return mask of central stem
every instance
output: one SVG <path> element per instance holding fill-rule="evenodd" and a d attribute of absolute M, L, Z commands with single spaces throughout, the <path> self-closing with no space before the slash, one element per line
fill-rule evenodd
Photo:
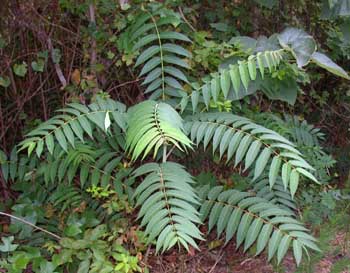
<path fill-rule="evenodd" d="M 167 160 L 167 147 L 166 143 L 163 147 L 163 162 L 164 164 Z"/>

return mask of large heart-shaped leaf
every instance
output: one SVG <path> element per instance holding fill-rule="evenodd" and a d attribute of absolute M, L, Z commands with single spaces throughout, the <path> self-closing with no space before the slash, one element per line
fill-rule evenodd
<path fill-rule="evenodd" d="M 295 28 L 286 28 L 278 37 L 279 41 L 282 47 L 287 50 L 291 51 L 297 62 L 298 67 L 302 67 L 308 64 L 310 60 L 312 55 L 316 50 L 316 45 L 315 41 L 312 36 L 311 36 L 303 30 Z"/>
<path fill-rule="evenodd" d="M 237 46 L 242 49 L 242 51 L 251 53 L 252 52 L 256 49 L 257 41 L 256 39 L 246 36 L 236 36 L 238 37 L 233 37 L 229 42 L 229 44 L 233 44 Z"/>
<path fill-rule="evenodd" d="M 273 34 L 268 38 L 265 36 L 260 36 L 258 37 L 256 47 L 255 52 L 274 51 L 280 49 L 281 47 L 278 38 L 278 34 Z"/>
<path fill-rule="evenodd" d="M 298 90 L 298 86 L 296 82 L 293 78 L 283 79 L 285 80 L 279 80 L 275 78 L 266 78 L 263 83 L 262 86 L 262 90 L 270 99 L 274 100 L 278 100 L 286 102 L 291 105 L 294 105 L 295 102 L 297 97 Z"/>

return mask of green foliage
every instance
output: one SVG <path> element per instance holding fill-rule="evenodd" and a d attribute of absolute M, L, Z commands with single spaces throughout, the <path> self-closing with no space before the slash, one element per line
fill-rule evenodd
<path fill-rule="evenodd" d="M 288 28 L 282 32 L 278 37 L 280 43 L 282 47 L 292 52 L 296 60 L 299 67 L 302 67 L 308 64 L 310 60 L 312 55 L 316 50 L 316 43 L 312 36 L 308 34 L 304 31 L 299 29 L 293 28 Z"/>
<path fill-rule="evenodd" d="M 294 211 L 297 209 L 297 205 L 295 201 L 284 187 L 282 179 L 278 177 L 273 187 L 271 188 L 269 184 L 269 180 L 266 178 L 264 178 L 259 181 L 253 185 L 253 191 L 257 192 L 256 193 L 256 196 L 267 200 L 271 203 L 272 203 L 288 211 Z"/>
<path fill-rule="evenodd" d="M 18 246 L 18 244 L 12 244 L 12 243 L 14 240 L 14 236 L 9 236 L 11 237 L 2 237 L 2 245 L 0 245 L 0 251 L 3 252 L 13 252 Z"/>
<path fill-rule="evenodd" d="M 245 171 L 255 163 L 254 170 L 254 180 L 258 178 L 267 167 L 269 170 L 269 178 L 270 188 L 274 185 L 280 172 L 285 188 L 289 187 L 293 197 L 298 187 L 300 174 L 316 182 L 318 180 L 309 172 L 315 170 L 302 158 L 301 154 L 292 143 L 274 131 L 265 128 L 252 122 L 248 119 L 230 114 L 222 113 L 209 113 L 192 117 L 190 121 L 185 124 L 192 140 L 198 144 L 203 141 L 205 149 L 211 140 L 213 144 L 213 153 L 219 148 L 220 158 L 227 152 L 227 157 L 226 161 L 228 161 L 235 155 L 234 161 L 236 165 L 244 161 Z"/>
<path fill-rule="evenodd" d="M 86 106 L 79 104 L 69 104 L 67 108 L 60 109 L 61 115 L 57 115 L 51 119 L 43 123 L 36 129 L 29 133 L 24 141 L 19 144 L 20 149 L 18 150 L 27 149 L 29 156 L 34 150 L 39 158 L 42 153 L 45 145 L 52 155 L 57 141 L 60 146 L 61 146 L 63 150 L 68 151 L 68 145 L 75 147 L 76 136 L 80 141 L 84 142 L 84 134 L 87 134 L 91 138 L 93 138 L 93 130 L 98 128 L 99 129 L 107 132 L 111 124 L 111 119 L 113 118 L 118 126 L 123 129 L 125 129 L 125 123 L 124 116 L 125 106 L 112 100 L 103 101 L 101 99 L 96 103 Z"/>
<path fill-rule="evenodd" d="M 11 254 L 5 259 L 0 260 L 1 267 L 15 273 L 22 272 L 30 264 L 33 271 L 45 273 L 62 272 L 63 268 L 65 267 L 72 272 L 77 272 L 82 273 L 87 272 L 124 273 L 141 272 L 142 270 L 140 266 L 138 257 L 133 255 L 121 245 L 117 241 L 116 234 L 111 233 L 105 225 L 99 225 L 92 229 L 86 229 L 83 236 L 79 239 L 68 237 L 62 238 L 58 244 L 51 242 L 46 245 L 49 252 L 56 252 L 51 255 L 51 262 L 45 256 L 45 252 L 33 247 L 27 247 L 20 250 L 11 249 Z M 73 260 L 79 261 L 76 263 L 72 263 Z"/>
<path fill-rule="evenodd" d="M 302 30 L 294 28 L 287 28 L 281 34 L 272 36 L 266 41 L 258 40 L 254 43 L 250 42 L 248 47 L 257 53 L 247 57 L 245 60 L 236 60 L 233 64 L 229 64 L 227 68 L 220 69 L 219 73 L 215 73 L 208 79 L 204 79 L 204 85 L 192 84 L 193 89 L 190 95 L 183 96 L 180 103 L 181 111 L 184 111 L 189 101 L 190 96 L 193 112 L 198 112 L 198 103 L 204 103 L 208 111 L 211 101 L 216 103 L 221 96 L 226 100 L 235 101 L 252 94 L 261 89 L 272 99 L 279 99 L 294 104 L 297 93 L 297 85 L 294 79 L 287 78 L 281 82 L 272 81 L 271 76 L 278 71 L 280 64 L 287 59 L 286 53 L 290 53 L 295 59 L 300 69 L 311 61 L 334 74 L 344 78 L 349 79 L 349 75 L 340 67 L 332 61 L 325 55 L 316 51 L 316 43 L 312 36 Z M 281 94 L 280 90 L 284 90 L 284 94 Z M 277 84 L 277 87 L 272 86 Z"/>
<path fill-rule="evenodd" d="M 255 79 L 259 83 L 259 79 L 263 78 L 265 74 L 265 68 L 266 66 L 271 74 L 277 67 L 282 59 L 281 50 L 276 51 L 259 52 L 258 54 L 249 56 L 246 61 L 240 61 L 236 64 L 230 65 L 229 68 L 223 69 L 218 73 L 216 73 L 203 85 L 193 90 L 191 94 L 191 99 L 193 112 L 197 112 L 197 107 L 199 102 L 203 102 L 208 110 L 210 102 L 212 100 L 216 103 L 221 95 L 224 99 L 233 100 L 238 100 L 257 91 L 257 86 L 255 83 Z M 181 101 L 181 110 L 183 111 L 187 105 L 188 101 L 188 96 L 184 96 Z"/>
<path fill-rule="evenodd" d="M 324 1 L 322 13 L 324 13 L 321 15 L 325 18 L 330 18 L 332 19 L 339 16 L 341 17 L 344 16 L 349 16 L 350 14 L 350 1 L 348 0 L 327 0 L 329 1 Z"/>
<path fill-rule="evenodd" d="M 137 159 L 144 152 L 143 158 L 148 155 L 152 148 L 154 148 L 154 158 L 161 146 L 163 145 L 173 145 L 182 151 L 187 147 L 191 147 L 191 141 L 184 135 L 183 123 L 182 119 L 176 111 L 169 105 L 165 103 L 158 103 L 154 101 L 148 100 L 131 108 L 128 112 L 128 127 L 126 141 L 126 148 L 133 154 L 132 159 Z"/>
<path fill-rule="evenodd" d="M 26 76 L 28 69 L 27 70 L 27 65 L 24 61 L 22 64 L 14 64 L 13 69 L 14 73 L 18 76 L 21 77 L 25 77 L 25 74 Z"/>
<path fill-rule="evenodd" d="M 14 216 L 23 218 L 31 226 L 12 220 L 8 230 L 22 240 L 29 240 L 33 246 L 45 246 L 45 251 L 23 249 L 11 236 L 3 237 L 0 250 L 10 256 L 2 255 L 1 266 L 11 272 L 19 272 L 30 266 L 35 272 L 142 272 L 138 257 L 138 249 L 155 242 L 156 252 L 169 250 L 175 245 L 182 246 L 189 251 L 191 246 L 198 249 L 197 240 L 204 240 L 198 226 L 208 223 L 210 233 L 215 227 L 218 238 L 225 232 L 226 244 L 236 235 L 236 248 L 243 246 L 245 252 L 256 243 L 256 256 L 266 250 L 269 261 L 276 256 L 278 265 L 291 247 L 297 266 L 310 250 L 319 251 L 316 240 L 297 218 L 298 188 L 317 187 L 304 181 L 324 182 L 333 163 L 320 146 L 323 136 L 318 129 L 294 117 L 278 118 L 274 115 L 266 117 L 259 112 L 258 124 L 247 118 L 233 114 L 239 102 L 261 89 L 269 98 L 295 104 L 299 82 L 307 82 L 306 72 L 301 69 L 311 62 L 344 79 L 349 79 L 347 72 L 322 53 L 316 52 L 316 40 L 302 29 L 289 28 L 268 38 L 235 37 L 228 42 L 207 44 L 198 51 L 193 46 L 197 65 L 203 61 L 205 68 L 211 72 L 213 64 L 218 65 L 224 53 L 213 50 L 213 44 L 230 57 L 213 73 L 196 82 L 202 75 L 194 68 L 189 78 L 184 69 L 190 69 L 192 53 L 185 48 L 192 40 L 180 31 L 192 26 L 181 13 L 184 23 L 179 19 L 181 15 L 154 4 L 144 4 L 142 11 L 138 6 L 118 23 L 108 41 L 118 46 L 119 53 L 109 50 L 105 53 L 110 62 L 121 52 L 121 59 L 129 65 L 137 55 L 135 66 L 143 80 L 140 97 L 149 96 L 146 100 L 128 107 L 103 93 L 94 95 L 90 104 L 70 103 L 57 114 L 29 132 L 24 140 L 8 154 L 0 150 L 1 175 L 21 195 L 11 209 Z M 182 155 L 202 143 L 205 149 L 211 145 L 213 155 L 228 162 L 234 161 L 232 171 L 241 170 L 251 189 L 246 192 L 238 191 L 239 182 L 234 187 L 218 185 L 211 178 L 196 182 L 183 164 L 175 162 L 175 152 Z M 126 219 L 135 207 L 140 207 L 138 219 L 145 230 L 141 245 L 129 250 L 130 241 Z M 48 52 L 33 59 L 29 68 L 25 62 L 12 66 L 16 76 L 25 77 L 29 69 L 39 73 L 46 70 Z M 86 91 L 96 88 L 103 77 L 88 75 L 81 81 L 79 69 L 72 77 L 74 84 Z M 61 2 L 62 8 L 82 18 L 88 10 L 88 3 L 75 6 L 68 0 Z M 61 238 L 59 244 L 45 241 L 31 225 L 43 226 Z M 105 33 L 97 30 L 94 22 L 83 32 L 99 45 Z M 54 64 L 59 65 L 64 57 L 64 52 L 55 47 L 51 55 Z M 210 23 L 219 32 L 229 31 L 226 23 Z M 332 199 L 325 195 L 320 198 L 326 207 L 333 207 Z M 102 14 L 108 14 L 108 3 L 97 2 Z M 268 8 L 273 8 L 277 1 L 255 1 Z M 0 85 L 7 88 L 12 84 L 8 78 L 1 77 Z M 97 64 L 92 64 L 95 75 L 102 71 Z M 196 33 L 195 42 L 207 40 Z M 118 95 L 120 100 L 129 105 L 130 101 Z M 332 9 L 340 3 L 334 1 Z M 139 237 L 131 234 L 132 240 Z M 133 6 L 122 6 L 123 10 Z M 163 163 L 157 163 L 161 156 Z"/>
<path fill-rule="evenodd" d="M 319 129 L 309 124 L 304 120 L 302 121 L 299 117 L 295 116 L 284 115 L 283 119 L 273 115 L 253 115 L 253 117 L 266 126 L 276 131 L 297 145 L 297 149 L 302 152 L 307 162 L 308 162 L 317 170 L 314 172 L 317 179 L 322 183 L 326 183 L 330 180 L 329 169 L 333 167 L 336 162 L 332 157 L 325 152 L 321 145 L 324 140 L 325 136 Z"/>
<path fill-rule="evenodd" d="M 345 70 L 333 62 L 330 58 L 325 55 L 321 53 L 316 52 L 312 54 L 312 61 L 313 61 L 319 66 L 329 71 L 334 74 L 349 80 L 350 79 L 349 75 L 345 72 Z"/>
<path fill-rule="evenodd" d="M 143 181 L 136 189 L 134 194 L 137 198 L 137 205 L 142 205 L 139 213 L 138 218 L 142 218 L 141 226 L 146 226 L 145 234 L 149 236 L 149 242 L 158 237 L 156 245 L 156 250 L 167 250 L 176 244 L 181 244 L 188 250 L 189 245 L 199 249 L 194 239 L 202 239 L 201 233 L 195 224 L 201 223 L 197 212 L 195 206 L 199 204 L 198 197 L 192 186 L 194 183 L 190 174 L 185 171 L 183 166 L 172 162 L 167 162 L 161 164 L 151 163 L 145 164 L 138 168 L 133 174 L 137 177 L 147 174 Z"/>
<path fill-rule="evenodd" d="M 168 31 L 169 27 L 176 27 L 180 22 L 179 18 L 168 14 L 163 17 L 161 12 L 157 12 L 153 14 L 148 12 L 142 14 L 127 31 L 129 38 L 129 43 L 133 44 L 132 51 L 144 49 L 136 61 L 135 68 L 142 64 L 144 65 L 138 77 L 144 76 L 145 78 L 142 84 L 147 86 L 145 93 L 152 93 L 152 98 L 156 99 L 161 96 L 170 95 L 183 90 L 181 82 L 188 83 L 188 79 L 181 70 L 181 68 L 189 69 L 189 64 L 182 58 L 191 58 L 192 54 L 184 48 L 174 42 L 192 42 L 187 36 L 181 33 L 173 31 Z M 161 16 L 157 20 L 155 16 Z"/>
<path fill-rule="evenodd" d="M 231 190 L 223 191 L 223 187 L 215 187 L 211 189 L 207 186 L 201 190 L 200 196 L 204 201 L 200 210 L 203 221 L 208 217 L 210 231 L 216 225 L 218 236 L 225 231 L 226 235 L 226 244 L 236 232 L 236 243 L 237 249 L 242 243 L 245 251 L 250 248 L 256 241 L 257 245 L 256 256 L 267 247 L 268 251 L 268 259 L 270 260 L 276 255 L 279 264 L 285 255 L 290 245 L 292 245 L 295 259 L 298 265 L 302 258 L 303 251 L 308 252 L 307 248 L 319 251 L 315 243 L 316 239 L 309 235 L 307 229 L 299 222 L 294 219 L 292 212 L 283 209 L 262 198 L 256 197 L 248 193 Z"/>
<path fill-rule="evenodd" d="M 217 70 L 217 68 L 222 62 L 223 58 L 227 58 L 236 53 L 232 45 L 228 43 L 224 42 L 225 43 L 220 43 L 210 38 L 210 33 L 203 31 L 198 31 L 192 34 L 194 40 L 192 46 L 193 57 L 191 61 L 194 62 L 196 72 L 193 76 L 197 76 L 198 72 L 204 69 L 206 70 L 213 71 Z"/>
<path fill-rule="evenodd" d="M 1 86 L 5 88 L 9 87 L 11 83 L 10 79 L 7 77 L 0 77 L 0 86 Z"/>

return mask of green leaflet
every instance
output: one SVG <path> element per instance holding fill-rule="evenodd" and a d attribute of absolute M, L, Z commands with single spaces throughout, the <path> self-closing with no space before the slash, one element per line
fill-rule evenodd
<path fill-rule="evenodd" d="M 234 65 L 235 66 L 231 66 L 229 72 L 233 87 L 236 94 L 239 92 L 241 80 L 239 71 L 238 66 Z"/>
<path fill-rule="evenodd" d="M 252 138 L 250 135 L 245 135 L 247 136 L 244 136 L 239 145 L 237 149 L 236 155 L 235 158 L 235 166 L 236 166 L 240 163 L 244 156 L 244 155 L 246 152 L 253 139 Z"/>
<path fill-rule="evenodd" d="M 250 81 L 249 77 L 249 73 L 248 68 L 246 63 L 242 62 L 243 63 L 239 63 L 238 68 L 239 66 L 239 71 L 240 77 L 242 81 L 243 85 L 247 91 L 248 88 L 249 82 Z"/>
<path fill-rule="evenodd" d="M 186 76 L 185 75 L 182 71 L 174 67 L 169 66 L 165 66 L 164 69 L 165 72 L 180 80 L 185 81 L 183 82 L 189 83 Z"/>
<path fill-rule="evenodd" d="M 218 237 L 220 236 L 225 229 L 229 221 L 229 218 L 232 213 L 233 209 L 231 206 L 227 205 L 222 209 L 222 210 L 219 216 L 217 224 L 217 231 Z"/>
<path fill-rule="evenodd" d="M 198 91 L 193 91 L 191 95 L 191 99 L 193 108 L 193 113 L 195 113 L 197 109 L 197 107 L 199 100 L 199 95 Z"/>
<path fill-rule="evenodd" d="M 1 150 L 0 151 L 0 160 L 1 170 L 4 180 L 7 181 L 9 176 L 9 167 L 7 155 Z"/>
<path fill-rule="evenodd" d="M 63 128 L 63 132 L 66 137 L 68 141 L 72 146 L 74 149 L 75 143 L 74 145 L 75 139 L 75 137 L 73 132 L 69 126 L 68 124 L 61 127 Z"/>
<path fill-rule="evenodd" d="M 302 257 L 302 251 L 303 253 L 302 246 L 299 242 L 298 240 L 294 240 L 293 243 L 293 252 L 297 265 L 299 265 L 301 261 Z"/>
<path fill-rule="evenodd" d="M 164 79 L 164 83 L 168 85 L 170 87 L 177 89 L 182 89 L 182 86 L 175 78 L 171 77 L 165 77 Z"/>
<path fill-rule="evenodd" d="M 255 160 L 259 152 L 262 145 L 261 141 L 257 140 L 255 140 L 252 144 L 247 152 L 245 160 L 245 170 L 247 170 Z"/>
<path fill-rule="evenodd" d="M 185 110 L 188 104 L 189 98 L 186 94 L 185 96 L 183 96 L 180 102 L 181 109 L 181 113 Z"/>
<path fill-rule="evenodd" d="M 138 58 L 135 64 L 135 68 L 136 67 L 142 64 L 147 61 L 156 54 L 160 51 L 160 47 L 158 46 L 151 46 L 142 53 Z"/>
<path fill-rule="evenodd" d="M 229 72 L 226 70 L 224 70 L 221 74 L 220 78 L 220 82 L 221 88 L 225 98 L 226 99 L 228 95 L 230 88 L 231 84 Z"/>
<path fill-rule="evenodd" d="M 249 214 L 244 214 L 244 215 L 242 218 L 238 228 L 236 238 L 237 238 L 236 243 L 237 244 L 236 248 L 238 248 L 242 243 L 245 239 L 248 231 L 249 226 L 251 223 L 253 219 L 253 217 Z"/>
<path fill-rule="evenodd" d="M 218 97 L 220 89 L 220 85 L 219 80 L 218 78 L 213 78 L 211 81 L 211 87 L 210 85 L 211 94 L 213 98 L 214 102 L 217 102 Z"/>
<path fill-rule="evenodd" d="M 48 150 L 51 154 L 53 153 L 54 145 L 54 140 L 52 134 L 48 134 L 45 139 L 45 142 Z"/>
<path fill-rule="evenodd" d="M 261 232 L 261 234 L 258 239 L 257 244 L 257 248 L 256 255 L 260 254 L 265 248 L 270 238 L 270 236 L 273 230 L 273 225 L 271 224 L 265 224 L 262 229 Z"/>
<path fill-rule="evenodd" d="M 54 132 L 55 138 L 56 138 L 58 142 L 65 151 L 67 151 L 67 142 L 65 137 L 63 133 L 60 129 L 56 129 Z"/>
<path fill-rule="evenodd" d="M 280 230 L 276 230 L 273 232 L 268 244 L 268 260 L 270 261 L 274 256 L 278 248 L 278 247 L 283 235 L 281 231 Z"/>
<path fill-rule="evenodd" d="M 227 225 L 226 236 L 226 244 L 232 238 L 236 231 L 238 227 L 238 224 L 243 213 L 243 211 L 238 209 L 235 209 L 233 215 L 232 213 L 230 217 Z"/>
<path fill-rule="evenodd" d="M 294 198 L 294 196 L 298 187 L 299 181 L 299 174 L 297 170 L 295 169 L 293 170 L 292 171 L 290 177 L 290 188 L 291 194 Z"/>
<path fill-rule="evenodd" d="M 163 58 L 163 59 L 165 63 L 177 65 L 184 68 L 189 69 L 190 67 L 188 63 L 182 59 L 178 57 L 177 57 L 174 55 L 165 55 Z"/>
<path fill-rule="evenodd" d="M 248 232 L 247 230 L 247 235 L 244 246 L 244 251 L 245 251 L 251 247 L 251 246 L 256 240 L 263 225 L 263 221 L 260 219 L 258 218 L 253 221 L 253 222 L 250 226 Z"/>
<path fill-rule="evenodd" d="M 257 55 L 257 61 L 259 69 L 262 79 L 264 79 L 264 72 L 265 68 L 264 63 L 263 56 L 261 52 L 260 51 Z"/>
<path fill-rule="evenodd" d="M 282 161 L 280 157 L 279 156 L 275 156 L 272 161 L 270 168 L 269 175 L 269 179 L 270 187 L 272 188 L 275 183 L 278 174 L 280 170 L 281 161 Z"/>
<path fill-rule="evenodd" d="M 284 163 L 282 169 L 282 179 L 285 190 L 286 189 L 288 188 L 288 184 L 290 176 L 291 170 L 291 164 L 287 163 Z"/>
<path fill-rule="evenodd" d="M 272 152 L 270 148 L 265 147 L 263 151 L 258 158 L 256 162 L 254 173 L 254 177 L 253 180 L 255 180 L 261 175 L 267 164 L 269 159 Z"/>
<path fill-rule="evenodd" d="M 211 94 L 210 91 L 210 86 L 209 84 L 205 84 L 202 89 L 202 91 L 204 102 L 208 111 L 209 108 Z M 197 103 L 196 106 L 198 103 L 197 101 Z M 196 92 L 195 90 L 194 92 Z"/>
<path fill-rule="evenodd" d="M 154 57 L 152 58 L 148 61 L 147 62 L 143 67 L 139 75 L 140 76 L 142 76 L 150 71 L 154 68 L 161 64 L 161 58 L 159 57 Z"/>
<path fill-rule="evenodd" d="M 143 37 L 133 46 L 132 50 L 135 51 L 152 42 L 158 39 L 158 36 L 155 34 L 151 34 L 147 35 Z"/>
<path fill-rule="evenodd" d="M 280 242 L 280 243 L 278 247 L 277 255 L 277 259 L 278 265 L 281 262 L 287 252 L 287 251 L 292 240 L 292 239 L 289 235 L 285 235 Z"/>
<path fill-rule="evenodd" d="M 157 68 L 155 69 L 150 72 L 142 83 L 142 85 L 144 85 L 154 81 L 155 79 L 159 78 L 159 77 L 161 74 L 161 69 L 159 68 Z"/>

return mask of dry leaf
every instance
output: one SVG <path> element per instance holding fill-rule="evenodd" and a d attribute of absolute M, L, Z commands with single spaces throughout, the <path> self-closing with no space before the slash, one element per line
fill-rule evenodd
<path fill-rule="evenodd" d="M 81 75 L 79 70 L 77 69 L 75 69 L 72 74 L 71 77 L 72 82 L 76 85 L 80 85 L 79 84 L 81 80 Z"/>

